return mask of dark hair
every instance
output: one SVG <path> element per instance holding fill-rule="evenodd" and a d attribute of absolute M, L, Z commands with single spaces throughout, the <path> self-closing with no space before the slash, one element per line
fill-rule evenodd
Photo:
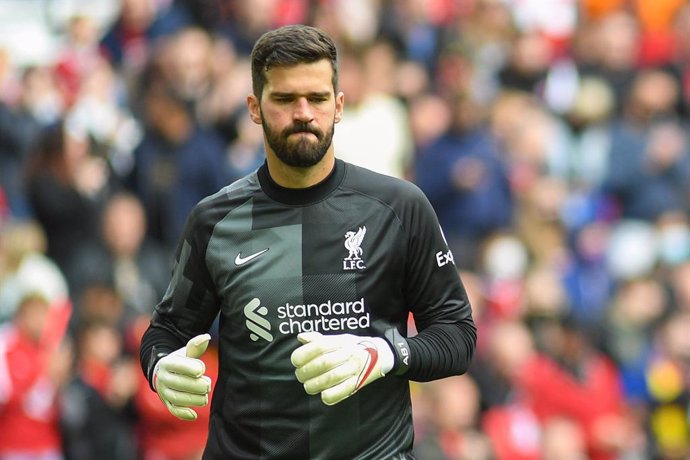
<path fill-rule="evenodd" d="M 332 39 L 322 31 L 314 27 L 303 25 L 288 25 L 265 33 L 258 39 L 251 53 L 251 66 L 253 93 L 260 99 L 266 80 L 266 72 L 273 67 L 292 66 L 304 63 L 312 63 L 325 59 L 330 61 L 333 72 L 332 80 L 334 91 L 338 86 L 337 52 L 336 47 Z"/>
<path fill-rule="evenodd" d="M 69 182 L 70 176 L 68 168 L 65 159 L 65 131 L 64 120 L 61 119 L 56 122 L 49 125 L 41 129 L 37 137 L 33 142 L 31 148 L 31 154 L 25 168 L 24 173 L 27 180 L 32 180 L 47 173 L 53 174 L 60 180 L 65 183 Z"/>

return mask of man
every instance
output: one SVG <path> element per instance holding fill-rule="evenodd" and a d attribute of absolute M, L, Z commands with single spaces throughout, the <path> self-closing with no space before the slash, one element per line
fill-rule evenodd
<path fill-rule="evenodd" d="M 205 405 L 211 384 L 199 359 L 210 337 L 206 333 L 219 312 L 219 378 L 215 385 L 205 459 L 252 458 L 341 458 L 354 459 L 411 458 L 413 432 L 408 380 L 426 381 L 466 372 L 476 344 L 476 332 L 467 298 L 432 208 L 419 190 L 411 184 L 336 160 L 331 142 L 335 123 L 341 119 L 344 95 L 337 91 L 337 54 L 332 40 L 314 27 L 288 26 L 263 34 L 252 52 L 253 93 L 247 99 L 252 120 L 263 127 L 267 162 L 260 169 L 201 202 L 190 215 L 178 249 L 172 281 L 142 340 L 141 361 L 150 383 L 173 414 L 188 420 L 197 416 L 191 407 Z M 408 313 L 413 312 L 419 335 L 405 339 Z"/>

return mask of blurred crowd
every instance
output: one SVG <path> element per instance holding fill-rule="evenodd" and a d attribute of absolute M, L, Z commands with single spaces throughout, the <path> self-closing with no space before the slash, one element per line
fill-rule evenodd
<path fill-rule="evenodd" d="M 0 47 L 0 459 L 198 460 L 205 438 L 208 409 L 194 425 L 176 420 L 161 404 L 139 370 L 137 348 L 154 306 L 166 291 L 175 245 L 186 216 L 197 201 L 263 164 L 262 129 L 249 120 L 244 103 L 251 89 L 248 55 L 254 42 L 265 30 L 291 23 L 308 23 L 324 29 L 336 39 L 340 53 L 340 85 L 346 96 L 344 116 L 335 133 L 336 157 L 417 183 L 434 206 L 471 300 L 480 338 L 475 361 L 467 375 L 412 386 L 417 457 L 423 460 L 680 460 L 690 458 L 690 6 L 689 0 L 118 0 L 118 16 L 104 25 L 77 11 L 59 32 L 64 44 L 49 62 L 17 66 L 10 49 Z M 213 377 L 214 349 L 205 358 Z"/>

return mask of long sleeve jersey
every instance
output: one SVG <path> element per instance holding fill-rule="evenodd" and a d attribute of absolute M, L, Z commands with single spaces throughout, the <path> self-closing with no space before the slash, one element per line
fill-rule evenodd
<path fill-rule="evenodd" d="M 272 181 L 266 165 L 199 203 L 190 215 L 177 250 L 177 262 L 168 291 L 156 308 L 149 328 L 142 339 L 141 362 L 150 382 L 157 359 L 183 346 L 189 338 L 208 331 L 219 314 L 219 375 L 211 404 L 211 419 L 204 459 L 308 458 L 321 459 L 362 459 L 407 458 L 414 442 L 408 380 L 426 381 L 466 372 L 476 345 L 476 333 L 467 296 L 433 210 L 422 192 L 415 185 L 337 160 L 333 172 L 323 182 L 306 189 L 284 189 Z M 299 345 L 296 334 L 307 331 L 384 337 L 391 329 L 406 337 L 408 314 L 413 314 L 418 334 L 407 339 L 407 346 L 397 356 L 396 370 L 333 407 L 325 405 L 318 396 L 308 396 L 296 378 L 289 356 Z"/>

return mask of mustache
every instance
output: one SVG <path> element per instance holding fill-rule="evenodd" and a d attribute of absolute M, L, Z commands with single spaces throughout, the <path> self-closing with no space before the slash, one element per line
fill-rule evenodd
<path fill-rule="evenodd" d="M 306 123 L 297 122 L 290 127 L 285 129 L 283 134 L 287 136 L 291 134 L 305 132 L 314 134 L 318 138 L 322 138 L 322 132 L 318 129 L 313 127 Z"/>

